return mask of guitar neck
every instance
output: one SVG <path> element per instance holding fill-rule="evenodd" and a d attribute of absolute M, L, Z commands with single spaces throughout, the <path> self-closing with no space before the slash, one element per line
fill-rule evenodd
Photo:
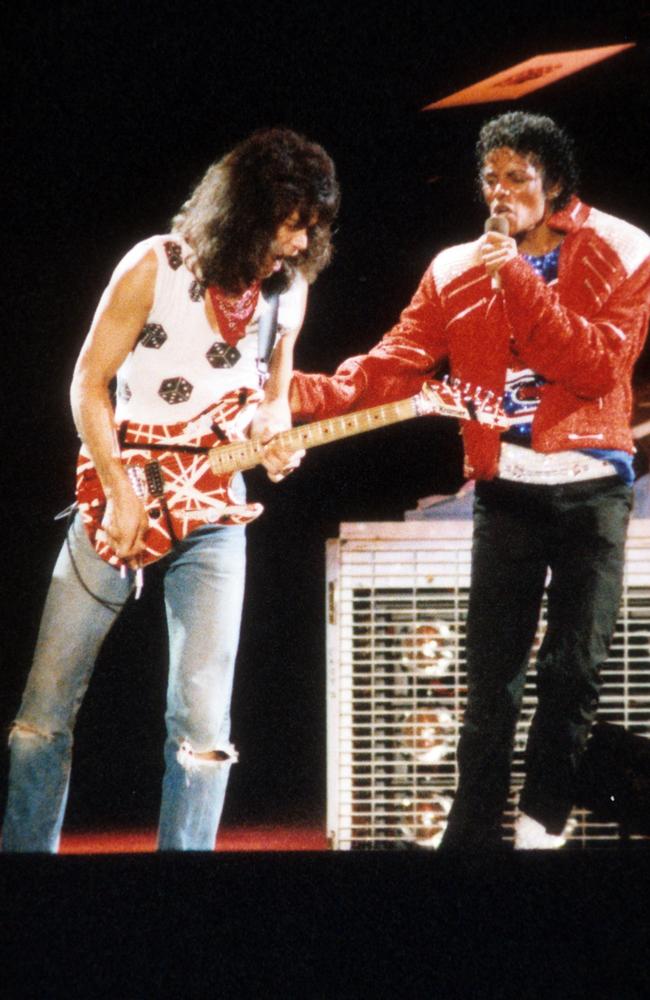
<path fill-rule="evenodd" d="M 313 447 L 409 419 L 418 415 L 415 396 L 403 400 L 291 428 L 275 435 L 274 441 L 295 451 Z M 252 468 L 260 464 L 264 445 L 258 440 L 247 440 L 216 446 L 210 450 L 210 463 L 214 474 L 227 474 Z"/>

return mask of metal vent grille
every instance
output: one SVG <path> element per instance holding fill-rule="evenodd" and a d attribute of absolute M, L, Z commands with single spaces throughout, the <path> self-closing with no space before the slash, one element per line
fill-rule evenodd
<path fill-rule="evenodd" d="M 465 701 L 465 629 L 470 567 L 471 522 L 451 521 L 342 524 L 339 539 L 327 542 L 328 627 L 328 830 L 335 849 L 437 847 L 457 780 L 455 749 Z M 634 732 L 650 736 L 650 520 L 632 521 L 627 546 L 624 591 L 617 629 L 605 669 L 599 719 L 623 724 Z M 516 800 L 523 781 L 523 752 L 534 703 L 534 671 L 530 669 L 516 735 L 511 794 L 505 819 L 506 837 L 511 836 Z M 619 839 L 616 825 L 595 822 L 585 811 L 574 811 L 571 845 L 611 845 Z M 532 661 L 544 630 L 545 609 L 540 620 Z"/>

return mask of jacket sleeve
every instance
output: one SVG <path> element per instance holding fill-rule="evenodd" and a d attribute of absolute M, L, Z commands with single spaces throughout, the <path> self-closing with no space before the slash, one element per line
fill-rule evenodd
<path fill-rule="evenodd" d="M 349 358 L 341 363 L 333 375 L 294 373 L 290 395 L 292 412 L 295 420 L 319 419 L 392 401 L 415 394 L 447 353 L 443 316 L 431 271 L 429 267 L 412 299 L 402 313 L 398 322 L 367 354 Z"/>
<path fill-rule="evenodd" d="M 550 381 L 560 383 L 576 395 L 585 398 L 597 398 L 608 393 L 622 376 L 628 373 L 641 348 L 647 330 L 650 308 L 650 258 L 646 259 L 632 274 L 623 279 L 600 307 L 597 313 L 589 319 L 561 304 L 556 289 L 544 283 L 523 259 L 517 258 L 502 267 L 500 272 L 506 310 L 512 330 L 513 347 L 522 361 Z"/>

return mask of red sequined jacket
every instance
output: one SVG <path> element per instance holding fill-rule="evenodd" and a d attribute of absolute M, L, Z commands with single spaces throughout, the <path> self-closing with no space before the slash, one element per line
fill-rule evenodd
<path fill-rule="evenodd" d="M 634 450 L 630 429 L 632 368 L 646 336 L 650 311 L 650 237 L 636 227 L 590 207 L 575 198 L 549 220 L 550 227 L 565 234 L 561 247 L 558 280 L 547 285 L 521 257 L 510 261 L 500 269 L 501 290 L 495 291 L 479 258 L 477 241 L 445 249 L 434 258 L 399 321 L 367 355 L 350 358 L 341 364 L 334 375 L 295 373 L 291 390 L 291 403 L 296 421 L 317 419 L 395 400 L 414 394 L 448 357 L 452 376 L 502 395 L 507 367 L 528 367 L 547 379 L 532 425 L 533 449 L 544 452 L 583 448 Z M 463 425 L 466 477 L 486 480 L 497 475 L 501 432 L 471 422 Z"/>

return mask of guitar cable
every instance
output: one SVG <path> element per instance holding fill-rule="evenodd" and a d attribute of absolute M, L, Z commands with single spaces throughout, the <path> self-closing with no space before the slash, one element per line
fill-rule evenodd
<path fill-rule="evenodd" d="M 120 603 L 107 600 L 94 592 L 83 579 L 81 572 L 73 555 L 70 540 L 70 533 L 75 515 L 78 509 L 78 503 L 75 501 L 54 517 L 55 521 L 66 519 L 66 534 L 65 536 L 68 555 L 76 577 L 80 585 L 89 596 L 109 611 L 116 615 L 122 610 L 128 600 Z"/>

